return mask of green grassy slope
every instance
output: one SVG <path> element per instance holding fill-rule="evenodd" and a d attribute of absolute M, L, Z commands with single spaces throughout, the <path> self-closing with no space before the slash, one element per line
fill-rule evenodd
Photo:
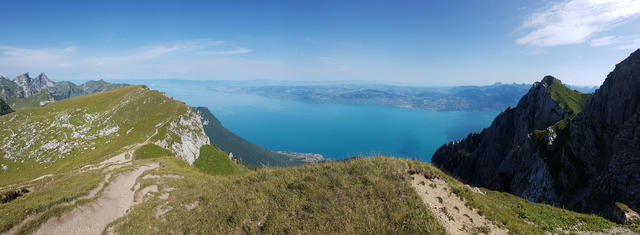
<path fill-rule="evenodd" d="M 557 103 L 566 110 L 573 116 L 577 114 L 581 111 L 587 100 L 592 94 L 585 94 L 578 91 L 572 90 L 563 84 L 561 81 L 550 76 L 543 77 L 543 82 L 550 84 L 546 90 Z"/>
<path fill-rule="evenodd" d="M 340 162 L 332 162 L 285 168 L 265 168 L 231 176 L 212 176 L 203 174 L 192 167 L 174 158 L 159 158 L 162 167 L 155 174 L 169 174 L 185 176 L 181 179 L 166 179 L 159 189 L 174 188 L 167 200 L 152 199 L 134 207 L 131 213 L 115 222 L 115 231 L 122 233 L 151 233 L 157 231 L 172 233 L 255 233 L 332 234 L 336 233 L 357 234 L 444 234 L 443 228 L 426 207 L 409 184 L 410 176 L 406 173 L 407 169 L 426 169 L 445 180 L 451 188 L 451 194 L 462 198 L 473 208 L 495 224 L 517 234 L 533 234 L 556 233 L 560 230 L 569 232 L 590 231 L 605 231 L 617 225 L 598 216 L 581 214 L 542 204 L 532 203 L 511 194 L 481 189 L 485 194 L 475 193 L 467 186 L 427 163 L 409 160 L 384 157 L 373 157 Z M 157 208 L 171 208 L 160 218 L 156 216 Z M 143 185 L 155 184 L 154 180 L 142 180 Z"/>
<path fill-rule="evenodd" d="M 226 129 L 214 115 L 205 107 L 198 107 L 197 109 L 203 120 L 204 128 L 205 132 L 209 137 L 212 143 L 219 147 L 223 151 L 228 153 L 231 152 L 234 157 L 240 158 L 243 164 L 254 166 L 279 166 L 300 165 L 304 162 L 293 160 L 289 157 L 285 155 L 276 153 L 249 142 Z"/>
<path fill-rule="evenodd" d="M 444 229 L 426 207 L 405 178 L 398 174 L 396 170 L 404 168 L 405 160 L 391 160 L 367 159 L 348 162 L 337 162 L 285 168 L 267 168 L 231 176 L 212 176 L 206 175 L 179 161 L 169 158 L 162 158 L 158 174 L 169 174 L 182 175 L 185 179 L 166 179 L 166 184 L 161 188 L 175 188 L 167 201 L 159 200 L 150 200 L 135 207 L 130 214 L 117 222 L 116 231 L 122 233 L 151 233 L 155 231 L 202 234 L 254 233 L 285 234 L 445 234 Z M 158 206 L 173 208 L 164 215 L 166 222 L 154 218 Z M 195 205 L 193 209 L 188 209 L 187 205 Z M 143 181 L 143 185 L 152 183 Z"/>
<path fill-rule="evenodd" d="M 0 170 L 0 186 L 38 177 L 45 174 L 60 172 L 104 160 L 121 152 L 128 146 L 143 142 L 158 129 L 162 129 L 169 125 L 169 121 L 177 119 L 191 108 L 181 102 L 176 101 L 157 91 L 152 91 L 143 86 L 128 86 L 99 93 L 58 101 L 40 108 L 33 108 L 0 116 L 0 154 L 0 165 L 6 166 L 6 170 Z M 154 136 L 160 139 L 173 133 L 164 132 Z M 173 141 L 179 141 L 179 139 L 169 139 Z"/>
<path fill-rule="evenodd" d="M 216 147 L 211 145 L 205 145 L 200 148 L 200 155 L 198 159 L 193 163 L 193 166 L 208 174 L 213 175 L 228 175 L 237 174 L 246 171 L 246 169 L 240 165 L 237 164 L 228 158 L 228 154 L 224 152 Z"/>
<path fill-rule="evenodd" d="M 154 144 L 146 144 L 137 149 L 134 153 L 135 160 L 136 159 L 143 159 L 156 158 L 166 156 L 174 156 L 174 155 L 171 151 Z"/>

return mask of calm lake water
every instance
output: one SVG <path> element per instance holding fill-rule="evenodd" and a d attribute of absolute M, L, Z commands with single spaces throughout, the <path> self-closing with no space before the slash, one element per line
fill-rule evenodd
<path fill-rule="evenodd" d="M 215 84 L 210 82 L 144 81 L 134 81 L 133 84 L 144 83 L 152 89 L 157 89 L 192 106 L 206 106 L 219 119 L 226 128 L 249 141 L 269 149 L 323 154 L 326 158 L 341 159 L 352 156 L 375 155 L 379 154 L 429 161 L 437 148 L 450 141 L 466 137 L 469 132 L 478 132 L 490 124 L 499 111 L 467 112 L 463 111 L 445 112 L 411 109 L 405 109 L 381 105 L 315 104 L 288 100 L 276 99 L 240 93 L 227 93 L 214 91 Z"/>

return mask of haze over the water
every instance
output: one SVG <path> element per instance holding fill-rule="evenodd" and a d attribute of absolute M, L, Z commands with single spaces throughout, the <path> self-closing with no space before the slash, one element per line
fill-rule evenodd
<path fill-rule="evenodd" d="M 545 75 L 551 74 L 570 84 L 581 85 L 600 85 L 615 61 L 619 61 L 640 45 L 640 0 L 604 1 L 574 0 L 539 1 L 517 0 L 513 1 L 443 1 L 265 1 L 242 4 L 237 1 L 223 2 L 158 1 L 153 3 L 73 1 L 4 1 L 0 24 L 4 34 L 0 39 L 0 74 L 10 77 L 29 71 L 42 71 L 60 80 L 108 79 L 283 80 L 359 80 L 412 83 L 431 85 L 491 84 L 495 82 L 528 83 L 539 80 Z"/>

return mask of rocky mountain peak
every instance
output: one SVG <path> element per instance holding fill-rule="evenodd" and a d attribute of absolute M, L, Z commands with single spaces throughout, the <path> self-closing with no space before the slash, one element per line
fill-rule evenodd
<path fill-rule="evenodd" d="M 22 93 L 24 97 L 28 97 L 36 94 L 42 90 L 50 88 L 55 86 L 55 83 L 48 78 L 44 73 L 40 73 L 39 75 L 34 78 L 30 77 L 28 72 L 14 78 L 13 81 L 22 89 Z"/>
<path fill-rule="evenodd" d="M 547 86 L 551 86 L 556 80 L 559 82 L 561 81 L 556 78 L 552 76 L 548 75 L 546 76 L 542 79 L 541 83 Z"/>
<path fill-rule="evenodd" d="M 20 82 L 29 82 L 31 81 L 31 77 L 30 77 L 28 72 L 25 73 L 20 75 L 19 75 L 15 78 L 12 80 L 17 83 Z"/>
<path fill-rule="evenodd" d="M 41 82 L 49 84 L 53 84 L 53 83 L 48 77 L 45 73 L 44 74 L 43 72 L 39 74 L 35 79 Z"/>

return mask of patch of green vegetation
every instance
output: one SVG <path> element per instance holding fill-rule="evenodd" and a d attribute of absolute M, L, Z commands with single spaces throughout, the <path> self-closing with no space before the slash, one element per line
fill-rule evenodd
<path fill-rule="evenodd" d="M 245 168 L 237 164 L 227 157 L 229 155 L 216 147 L 211 145 L 205 145 L 200 148 L 200 153 L 199 157 L 193 164 L 193 166 L 208 174 L 213 175 L 231 175 L 247 171 Z"/>
<path fill-rule="evenodd" d="M 440 209 L 448 219 L 450 221 L 454 221 L 454 220 L 453 216 L 450 215 L 446 207 L 441 207 Z"/>
<path fill-rule="evenodd" d="M 552 99 L 557 102 L 560 106 L 566 110 L 573 116 L 577 115 L 581 111 L 591 94 L 585 94 L 575 90 L 572 90 L 564 85 L 563 85 L 561 81 L 550 76 L 546 76 L 542 81 L 549 84 L 546 89 L 549 94 L 550 94 Z"/>
<path fill-rule="evenodd" d="M 631 210 L 626 204 L 620 202 L 616 202 L 615 204 L 617 208 L 618 208 L 622 211 L 627 212 Z"/>
<path fill-rule="evenodd" d="M 544 140 L 547 133 L 547 130 L 535 130 L 533 131 L 533 135 L 534 139 L 533 140 L 537 143 L 544 143 Z"/>
<path fill-rule="evenodd" d="M 569 119 L 565 119 L 560 121 L 559 121 L 552 126 L 552 127 L 556 132 L 560 132 L 564 131 L 569 124 Z"/>
<path fill-rule="evenodd" d="M 170 151 L 154 144 L 146 144 L 135 150 L 134 155 L 136 159 L 143 159 L 156 158 L 166 156 L 174 156 L 174 154 Z"/>
<path fill-rule="evenodd" d="M 166 201 L 155 199 L 144 202 L 136 206 L 126 216 L 113 223 L 116 233 L 151 233 L 155 232 L 209 234 L 213 233 L 324 234 L 446 234 L 444 229 L 411 187 L 406 176 L 398 172 L 399 169 L 407 169 L 408 160 L 388 158 L 369 158 L 285 168 L 265 168 L 233 176 L 210 176 L 195 169 L 184 162 L 174 158 L 158 158 L 162 165 L 156 174 L 171 174 L 182 175 L 185 179 L 166 179 L 167 187 L 175 188 Z M 163 205 L 173 208 L 163 215 L 166 221 L 155 219 L 156 208 Z M 198 205 L 189 210 L 185 205 Z"/>

